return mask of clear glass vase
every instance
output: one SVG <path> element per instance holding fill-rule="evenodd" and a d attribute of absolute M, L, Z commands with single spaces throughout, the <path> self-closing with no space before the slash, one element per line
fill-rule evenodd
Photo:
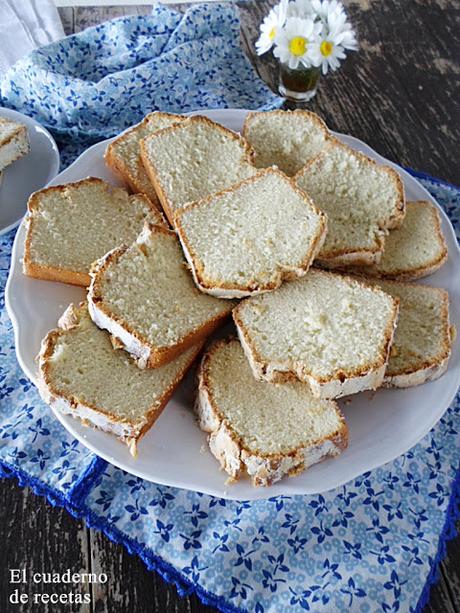
<path fill-rule="evenodd" d="M 303 67 L 295 69 L 290 68 L 284 64 L 280 64 L 279 71 L 279 93 L 288 100 L 292 100 L 297 102 L 302 101 L 306 102 L 310 100 L 316 95 L 318 83 L 320 76 L 320 70 L 314 67 L 308 68 Z"/>

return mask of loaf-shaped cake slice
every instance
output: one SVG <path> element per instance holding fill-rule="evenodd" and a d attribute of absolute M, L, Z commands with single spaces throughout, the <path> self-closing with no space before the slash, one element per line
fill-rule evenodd
<path fill-rule="evenodd" d="M 148 175 L 153 184 L 170 223 L 174 226 L 174 217 L 177 210 L 189 203 L 206 197 L 227 188 L 256 173 L 257 169 L 251 163 L 252 150 L 240 136 L 203 116 L 193 116 L 178 124 L 147 137 L 141 141 L 141 156 Z"/>
<path fill-rule="evenodd" d="M 386 387 L 406 388 L 439 378 L 447 369 L 452 347 L 454 332 L 449 323 L 449 296 L 445 290 L 419 284 L 388 281 L 378 281 L 378 286 L 387 293 L 399 299 L 399 312 L 398 321 L 383 384 Z"/>
<path fill-rule="evenodd" d="M 29 139 L 26 126 L 20 123 L 1 117 L 0 118 L 0 175 L 5 168 L 28 153 L 30 149 Z"/>
<path fill-rule="evenodd" d="M 312 268 L 303 278 L 283 285 L 277 291 L 246 299 L 234 309 L 233 315 L 243 347 L 256 377 L 271 382 L 281 381 L 294 377 L 309 384 L 314 395 L 323 398 L 335 398 L 380 387 L 384 376 L 397 319 L 398 299 L 349 277 Z"/>
<path fill-rule="evenodd" d="M 179 242 L 174 232 L 162 227 L 147 224 L 135 243 L 128 247 L 117 248 L 98 261 L 91 273 L 92 279 L 88 294 L 89 312 L 96 325 L 107 330 L 117 339 L 117 343 L 135 358 L 140 367 L 157 367 L 170 361 L 213 332 L 229 315 L 234 303 L 204 294 L 197 289 L 187 268 Z"/>
<path fill-rule="evenodd" d="M 389 230 L 400 226 L 403 222 L 405 210 L 405 201 L 403 184 L 398 174 L 390 167 L 379 165 L 373 160 L 338 141 L 334 140 L 316 157 L 307 164 L 295 177 L 298 186 L 310 196 L 318 208 L 327 214 L 328 220 L 328 234 L 318 257 L 319 264 L 332 268 L 341 266 L 371 264 L 379 261 L 384 250 L 385 238 Z"/>
<path fill-rule="evenodd" d="M 223 469 L 235 480 L 246 472 L 256 486 L 268 486 L 287 475 L 297 475 L 310 466 L 328 457 L 337 456 L 347 447 L 348 431 L 343 415 L 334 401 L 315 398 L 304 383 L 293 381 L 280 386 L 255 380 L 239 341 L 235 339 L 219 341 L 213 344 L 203 358 L 199 372 L 199 388 L 196 408 L 200 427 L 209 434 L 209 447 Z"/>
<path fill-rule="evenodd" d="M 275 110 L 264 112 L 253 112 L 248 114 L 244 124 L 243 135 L 254 150 L 254 163 L 257 168 L 265 168 L 275 165 L 289 176 L 293 176 L 329 144 L 331 137 L 330 132 L 321 118 L 314 113 L 303 110 L 287 111 Z"/>
<path fill-rule="evenodd" d="M 86 287 L 90 282 L 89 273 L 92 263 L 117 246 L 132 243 L 141 231 L 145 222 L 167 225 L 163 216 L 143 194 L 130 195 L 123 189 L 114 187 L 99 178 L 88 178 L 77 182 L 46 188 L 34 193 L 29 199 L 23 268 L 25 274 L 35 278 L 69 283 Z"/>
<path fill-rule="evenodd" d="M 274 290 L 286 279 L 296 278 L 304 275 L 320 249 L 326 235 L 326 217 L 317 209 L 309 198 L 295 186 L 294 182 L 276 169 L 266 169 L 229 189 L 187 206 L 176 212 L 176 227 L 185 255 L 190 265 L 196 285 L 204 292 L 223 298 L 238 298 Z"/>
<path fill-rule="evenodd" d="M 135 193 L 143 193 L 156 205 L 161 206 L 154 188 L 147 175 L 140 156 L 140 141 L 147 136 L 185 120 L 184 116 L 156 111 L 149 114 L 139 123 L 124 132 L 116 138 L 106 147 L 105 160 L 108 166 L 118 173 Z"/>
<path fill-rule="evenodd" d="M 441 222 L 439 213 L 435 205 L 427 201 L 416 201 L 414 202 L 407 202 L 405 218 L 401 226 L 389 233 L 385 240 L 385 249 L 380 262 L 370 266 L 363 267 L 359 272 L 365 275 L 390 279 L 405 280 L 413 280 L 427 276 L 437 271 L 448 260 L 448 252 L 446 243 L 441 230 Z"/>
<path fill-rule="evenodd" d="M 160 368 L 140 370 L 126 353 L 113 348 L 109 335 L 94 324 L 89 316 L 86 304 L 70 305 L 61 318 L 58 329 L 50 331 L 43 341 L 39 357 L 39 390 L 42 397 L 57 412 L 80 419 L 84 424 L 112 434 L 128 445 L 132 454 L 136 456 L 136 446 L 140 438 L 151 428 L 200 350 L 202 345 L 194 346 L 174 361 Z"/>

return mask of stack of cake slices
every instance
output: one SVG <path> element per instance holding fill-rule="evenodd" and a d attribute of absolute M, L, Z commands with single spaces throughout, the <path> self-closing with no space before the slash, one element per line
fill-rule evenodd
<path fill-rule="evenodd" d="M 125 182 L 132 194 L 94 177 L 41 190 L 30 197 L 24 263 L 24 274 L 40 279 L 72 283 L 87 288 L 86 302 L 68 307 L 55 329 L 44 338 L 39 358 L 40 393 L 53 408 L 119 437 L 135 455 L 138 441 L 151 428 L 190 366 L 200 354 L 196 408 L 198 424 L 208 435 L 209 449 L 233 481 L 246 474 L 257 486 L 267 486 L 287 475 L 296 475 L 317 462 L 340 454 L 348 445 L 348 427 L 336 399 L 381 387 L 409 387 L 437 378 L 447 369 L 454 334 L 449 324 L 449 298 L 445 290 L 408 282 L 432 273 L 444 264 L 448 256 L 437 209 L 429 202 L 405 202 L 403 183 L 395 170 L 374 161 L 337 140 L 318 116 L 307 111 L 249 113 L 241 136 L 202 116 L 187 117 L 155 112 L 113 140 L 106 149 L 105 161 Z M 233 318 L 234 329 L 225 339 L 212 340 L 214 331 Z"/>

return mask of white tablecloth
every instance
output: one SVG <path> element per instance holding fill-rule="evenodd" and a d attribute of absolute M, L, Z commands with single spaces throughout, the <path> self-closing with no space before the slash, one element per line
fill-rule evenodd
<path fill-rule="evenodd" d="M 4 74 L 15 62 L 37 47 L 47 44 L 64 37 L 64 33 L 60 17 L 53 0 L 0 0 L 0 75 Z"/>

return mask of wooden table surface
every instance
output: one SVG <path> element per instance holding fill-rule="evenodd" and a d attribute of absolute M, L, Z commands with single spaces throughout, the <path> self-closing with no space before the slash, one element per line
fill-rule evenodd
<path fill-rule="evenodd" d="M 458 24 L 460 5 L 458 0 L 357 0 L 345 2 L 359 35 L 360 52 L 350 55 L 341 71 L 322 80 L 317 98 L 307 107 L 319 113 L 333 129 L 351 134 L 367 142 L 381 154 L 397 162 L 459 184 L 458 144 L 460 140 L 459 83 L 460 34 Z M 28 489 L 20 489 L 15 481 L 2 480 L 0 484 L 0 543 L 4 571 L 0 579 L 0 611 L 31 611 L 20 606 L 4 608 L 10 590 L 7 569 L 26 566 L 33 570 L 64 572 L 67 568 L 81 572 L 106 572 L 110 581 L 93 589 L 91 605 L 66 606 L 65 611 L 112 613 L 128 611 L 135 613 L 151 612 L 184 613 L 214 611 L 200 603 L 196 597 L 178 598 L 175 589 L 154 573 L 147 571 L 143 563 L 96 531 L 90 530 L 62 510 L 51 506 Z M 432 590 L 430 603 L 424 613 L 460 613 L 460 537 L 448 544 L 438 583 Z M 120 7 L 60 8 L 60 14 L 67 34 L 114 17 L 129 14 L 149 14 L 150 6 L 131 6 Z M 258 24 L 271 2 L 259 0 L 242 5 L 242 40 L 261 76 L 270 81 L 270 60 L 255 58 L 252 50 Z M 39 612 L 58 611 L 43 605 Z"/>

